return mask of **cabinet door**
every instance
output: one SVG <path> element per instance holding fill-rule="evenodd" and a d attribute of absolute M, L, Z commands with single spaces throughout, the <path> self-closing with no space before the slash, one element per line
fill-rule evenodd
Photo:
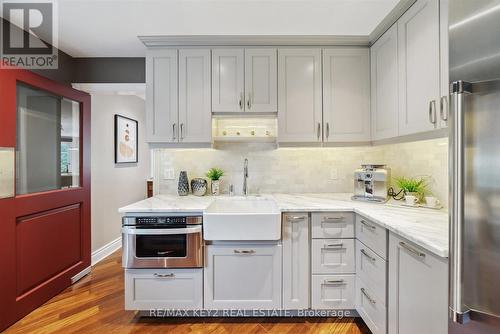
<path fill-rule="evenodd" d="M 282 246 L 278 244 L 229 244 L 225 245 L 210 245 L 206 247 L 207 253 L 207 261 L 204 273 L 204 303 L 206 309 L 225 309 L 229 308 L 250 309 L 268 309 L 281 308 L 281 285 L 282 277 L 281 272 Z"/>
<path fill-rule="evenodd" d="M 313 48 L 302 48 L 298 49 L 279 49 L 278 54 L 278 138 L 279 142 L 322 142 L 322 94 L 321 89 L 322 85 L 321 72 L 321 49 Z"/>
<path fill-rule="evenodd" d="M 212 112 L 244 112 L 244 49 L 212 49 Z"/>
<path fill-rule="evenodd" d="M 245 49 L 245 110 L 252 112 L 277 112 L 277 50 L 273 48 L 266 48 L 262 49 Z"/>
<path fill-rule="evenodd" d="M 448 305 L 448 271 L 447 260 L 433 255 L 391 233 L 389 241 L 389 334 L 443 334 L 447 333 L 448 319 L 447 315 Z"/>
<path fill-rule="evenodd" d="M 309 219 L 307 213 L 292 213 L 283 215 L 283 273 L 283 309 L 305 309 L 309 308 L 309 279 L 310 275 L 309 268 Z"/>
<path fill-rule="evenodd" d="M 188 142 L 207 143 L 211 142 L 211 106 L 210 65 L 210 49 L 181 49 L 179 52 L 179 142 Z"/>
<path fill-rule="evenodd" d="M 173 49 L 166 49 L 164 50 L 150 50 L 147 52 L 146 65 L 146 115 L 147 135 L 146 137 L 148 142 L 178 142 L 178 59 L 177 50 Z"/>
<path fill-rule="evenodd" d="M 365 48 L 334 48 L 323 50 L 323 129 L 325 142 L 337 142 L 370 141 L 370 83 L 369 50 Z"/>
<path fill-rule="evenodd" d="M 432 130 L 437 127 L 439 113 L 440 81 L 439 8 L 439 0 L 418 0 L 398 21 L 398 31 L 399 81 L 400 85 L 399 90 L 400 106 L 399 129 L 400 135 L 404 135 Z"/>
<path fill-rule="evenodd" d="M 397 29 L 397 24 L 394 24 L 390 29 L 381 36 L 371 48 L 371 103 L 372 139 L 377 140 L 395 137 L 398 135 L 398 52 Z"/>
<path fill-rule="evenodd" d="M 449 114 L 449 74 L 449 54 L 448 31 L 448 22 L 449 24 L 448 16 L 449 0 L 440 0 L 439 4 L 440 8 L 440 17 L 439 21 L 440 31 L 440 84 L 441 94 L 440 103 L 439 123 L 441 128 L 446 128 L 447 126 Z"/>

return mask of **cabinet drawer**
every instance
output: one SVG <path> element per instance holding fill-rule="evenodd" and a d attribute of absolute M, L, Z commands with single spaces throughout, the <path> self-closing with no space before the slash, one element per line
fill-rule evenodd
<path fill-rule="evenodd" d="M 386 307 L 377 297 L 373 292 L 363 281 L 358 278 L 356 281 L 356 303 L 358 312 L 373 334 L 387 334 Z"/>
<path fill-rule="evenodd" d="M 357 277 L 363 281 L 383 304 L 386 305 L 386 274 L 387 262 L 360 241 L 356 241 L 356 269 Z"/>
<path fill-rule="evenodd" d="M 311 289 L 312 295 L 312 309 L 354 309 L 355 305 L 355 275 L 312 275 L 312 285 Z"/>
<path fill-rule="evenodd" d="M 312 213 L 312 238 L 354 238 L 354 214 L 350 212 L 332 212 L 328 213 Z"/>
<path fill-rule="evenodd" d="M 387 230 L 384 228 L 359 215 L 356 215 L 356 237 L 367 246 L 374 251 L 385 260 L 387 259 Z"/>
<path fill-rule="evenodd" d="M 148 310 L 157 308 L 166 309 L 201 309 L 203 306 L 203 269 L 177 269 L 173 270 L 163 269 L 127 269 L 125 272 L 125 309 L 130 310 Z"/>
<path fill-rule="evenodd" d="M 349 273 L 355 273 L 355 254 L 354 239 L 312 239 L 312 274 L 326 274 Z"/>

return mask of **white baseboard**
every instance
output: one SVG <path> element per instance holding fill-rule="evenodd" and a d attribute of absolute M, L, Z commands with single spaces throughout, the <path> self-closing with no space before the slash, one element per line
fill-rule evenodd
<path fill-rule="evenodd" d="M 93 266 L 102 260 L 110 255 L 117 250 L 121 248 L 122 244 L 122 240 L 121 236 L 114 240 L 113 240 L 107 244 L 92 252 L 91 257 L 91 265 Z"/>

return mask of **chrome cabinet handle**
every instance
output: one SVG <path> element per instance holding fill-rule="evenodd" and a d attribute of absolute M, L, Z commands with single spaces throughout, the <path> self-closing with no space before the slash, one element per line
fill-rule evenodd
<path fill-rule="evenodd" d="M 326 137 L 328 140 L 329 136 L 330 129 L 329 125 L 329 122 L 327 122 L 326 125 Z"/>
<path fill-rule="evenodd" d="M 322 124 L 318 123 L 317 130 L 317 139 L 320 140 L 321 130 L 321 125 Z"/>
<path fill-rule="evenodd" d="M 368 228 L 373 231 L 376 230 L 376 226 L 369 224 L 364 220 L 359 221 L 362 223 L 360 224 L 362 224 Z"/>
<path fill-rule="evenodd" d="M 399 242 L 399 245 L 403 248 L 411 253 L 412 253 L 417 256 L 423 258 L 425 258 L 426 254 L 419 251 L 403 242 Z"/>
<path fill-rule="evenodd" d="M 430 123 L 435 124 L 436 124 L 437 120 L 436 113 L 436 102 L 435 100 L 431 100 L 429 103 L 429 119 Z"/>
<path fill-rule="evenodd" d="M 176 125 L 174 122 L 172 125 L 172 141 L 175 141 L 176 139 L 175 131 Z"/>
<path fill-rule="evenodd" d="M 450 163 L 452 191 L 450 203 L 450 250 L 449 254 L 450 272 L 450 308 L 453 321 L 459 323 L 466 323 L 468 320 L 468 314 L 469 310 L 465 305 L 462 292 L 463 280 L 463 258 L 464 220 L 463 216 L 464 198 L 464 157 L 464 140 L 465 142 L 464 128 L 465 102 L 466 96 L 472 94 L 472 84 L 464 81 L 457 81 L 452 83 L 450 87 L 451 97 L 451 112 L 449 122 L 449 128 L 452 135 L 450 137 Z"/>
<path fill-rule="evenodd" d="M 338 285 L 343 284 L 345 283 L 343 279 L 338 279 L 340 280 L 324 280 L 323 283 L 325 285 Z"/>
<path fill-rule="evenodd" d="M 368 301 L 374 305 L 376 304 L 376 300 L 371 297 L 366 291 L 364 288 L 362 288 L 360 289 L 363 294 L 368 300 Z"/>
<path fill-rule="evenodd" d="M 248 95 L 247 106 L 250 111 L 251 108 L 251 94 L 249 91 Z"/>
<path fill-rule="evenodd" d="M 175 278 L 175 274 L 174 273 L 164 274 L 154 273 L 154 277 L 159 278 Z"/>
<path fill-rule="evenodd" d="M 292 216 L 287 218 L 288 221 L 294 223 L 292 222 L 297 222 L 305 220 L 308 217 L 304 216 Z"/>
<path fill-rule="evenodd" d="M 243 111 L 243 100 L 244 96 L 243 98 L 243 93 L 240 93 L 240 98 L 238 103 L 241 111 L 242 109 Z"/>
<path fill-rule="evenodd" d="M 180 140 L 183 140 L 184 138 L 183 129 L 184 125 L 182 122 L 180 125 Z"/>
<path fill-rule="evenodd" d="M 376 260 L 376 258 L 371 256 L 372 255 L 370 255 L 363 249 L 361 249 L 360 252 L 369 259 L 373 262 L 377 261 Z"/>
<path fill-rule="evenodd" d="M 343 216 L 339 216 L 341 217 L 323 217 L 322 223 L 335 223 L 341 220 L 343 220 L 346 218 Z"/>
<path fill-rule="evenodd" d="M 254 250 L 239 250 L 235 249 L 234 252 L 236 254 L 253 254 L 257 252 Z"/>
<path fill-rule="evenodd" d="M 344 249 L 343 244 L 344 243 L 339 243 L 337 244 L 325 244 L 323 247 L 323 249 Z"/>
<path fill-rule="evenodd" d="M 440 99 L 440 116 L 443 121 L 448 121 L 449 111 L 448 101 L 448 97 L 446 96 L 442 96 Z"/>

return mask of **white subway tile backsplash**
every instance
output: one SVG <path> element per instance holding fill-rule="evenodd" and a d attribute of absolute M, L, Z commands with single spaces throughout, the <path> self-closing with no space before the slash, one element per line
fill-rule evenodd
<path fill-rule="evenodd" d="M 230 183 L 234 184 L 235 193 L 240 194 L 242 190 L 243 162 L 245 158 L 249 158 L 249 185 L 250 193 L 297 192 L 353 192 L 353 171 L 363 163 L 385 163 L 392 169 L 392 176 L 430 176 L 430 189 L 446 206 L 448 193 L 448 140 L 444 138 L 432 140 L 376 146 L 317 148 L 289 148 L 269 149 L 266 145 L 262 147 L 242 144 L 223 149 L 155 149 L 155 179 L 159 193 L 175 194 L 177 190 L 177 180 L 162 180 L 163 167 L 174 168 L 177 178 L 180 170 L 186 170 L 189 178 L 202 177 L 209 168 L 214 166 L 222 168 L 226 173 L 221 182 L 221 190 L 225 193 Z M 337 176 L 335 180 L 330 179 L 332 166 L 337 170 Z"/>

